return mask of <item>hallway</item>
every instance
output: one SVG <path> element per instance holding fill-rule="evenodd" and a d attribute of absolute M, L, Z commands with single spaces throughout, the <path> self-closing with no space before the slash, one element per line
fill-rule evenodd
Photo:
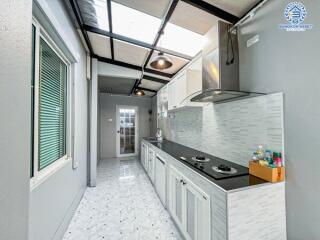
<path fill-rule="evenodd" d="M 109 159 L 101 160 L 98 166 L 97 187 L 93 188 L 87 188 L 83 198 L 64 236 L 64 240 L 96 240 L 101 239 L 118 240 L 149 240 L 153 239 L 170 240 L 177 240 L 181 238 L 168 213 L 164 208 L 153 188 L 149 179 L 136 158 L 125 159 L 127 160 L 113 159 Z"/>

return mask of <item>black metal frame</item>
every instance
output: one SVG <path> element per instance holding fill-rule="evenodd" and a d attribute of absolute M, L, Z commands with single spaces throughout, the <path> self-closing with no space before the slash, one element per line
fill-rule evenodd
<path fill-rule="evenodd" d="M 108 15 L 109 29 L 110 33 L 113 33 L 112 15 L 111 10 L 111 0 L 105 0 L 107 1 Z M 114 47 L 113 38 L 110 38 L 110 43 L 111 53 L 111 57 L 114 61 Z"/>
<path fill-rule="evenodd" d="M 111 0 L 106 0 L 108 8 L 109 32 L 107 31 L 84 24 L 78 4 L 76 0 L 69 0 L 82 34 L 90 52 L 91 56 L 96 58 L 100 61 L 116 65 L 150 73 L 169 78 L 174 77 L 181 68 L 175 74 L 170 74 L 147 68 L 150 59 L 155 51 L 160 51 L 173 56 L 182 58 L 187 60 L 191 60 L 190 56 L 188 56 L 173 51 L 160 49 L 157 46 L 163 31 L 179 2 L 182 1 L 231 23 L 236 23 L 247 14 L 240 18 L 202 0 L 173 0 L 164 18 L 154 41 L 153 44 L 149 44 L 133 39 L 113 33 L 112 21 Z M 122 41 L 142 47 L 150 49 L 150 51 L 144 63 L 143 67 L 115 60 L 114 55 L 114 39 Z M 110 38 L 111 55 L 111 59 L 98 56 L 94 53 L 87 31 L 106 36 Z M 137 79 L 131 92 L 132 94 L 137 89 L 139 89 L 139 84 L 143 78 L 149 80 L 166 84 L 168 81 L 146 75 L 142 75 L 141 79 Z M 150 89 L 149 90 L 145 89 L 147 91 L 155 91 Z M 260 0 L 257 5 L 261 2 Z"/>
<path fill-rule="evenodd" d="M 180 0 L 191 5 L 197 8 L 207 12 L 220 18 L 231 23 L 235 23 L 240 20 L 240 18 L 213 5 L 206 2 L 202 0 Z"/>

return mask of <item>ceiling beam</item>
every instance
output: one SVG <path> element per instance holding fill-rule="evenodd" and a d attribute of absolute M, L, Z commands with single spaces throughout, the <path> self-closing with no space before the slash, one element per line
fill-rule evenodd
<path fill-rule="evenodd" d="M 119 61 L 108 58 L 101 57 L 95 54 L 92 54 L 93 59 L 94 58 L 97 58 L 97 60 L 103 62 L 119 66 L 124 67 L 135 70 L 142 71 L 142 67 L 140 66 L 135 65 Z M 157 75 L 169 78 L 172 78 L 173 74 L 170 74 L 153 70 L 149 69 L 146 69 L 144 72 L 152 73 Z"/>
<path fill-rule="evenodd" d="M 155 90 L 150 89 L 141 87 L 136 87 L 136 89 L 140 90 L 147 91 L 155 93 L 157 93 L 157 91 Z"/>
<path fill-rule="evenodd" d="M 165 28 L 173 13 L 179 1 L 180 0 L 173 0 L 171 3 L 171 4 L 160 26 L 160 28 L 157 34 L 153 43 L 153 47 L 156 47 L 159 41 L 161 36 L 163 33 Z M 145 70 L 147 66 L 152 55 L 154 51 L 155 50 L 151 50 L 148 55 L 144 64 L 144 68 Z M 189 60 L 191 60 L 190 58 Z"/>
<path fill-rule="evenodd" d="M 83 26 L 83 20 L 80 11 L 77 1 L 73 0 L 69 0 L 70 4 L 76 18 L 77 22 L 79 26 L 84 39 L 88 48 L 90 52 L 90 54 L 93 54 L 93 49 L 90 41 L 88 35 Z"/>
<path fill-rule="evenodd" d="M 235 23 L 240 20 L 240 18 L 230 13 L 225 11 L 222 9 L 208 3 L 202 0 L 180 0 L 187 3 L 197 8 L 207 12 L 220 18 L 231 23 Z"/>
<path fill-rule="evenodd" d="M 155 82 L 163 84 L 167 84 L 169 81 L 162 79 L 157 78 L 152 76 L 147 75 L 143 75 L 142 78 L 143 79 L 144 79 Z"/>
<path fill-rule="evenodd" d="M 131 95 L 134 93 L 134 92 L 136 88 L 139 81 L 139 79 L 136 79 L 134 84 L 131 90 L 130 96 Z"/>
<path fill-rule="evenodd" d="M 112 18 L 111 7 L 111 0 L 106 0 L 107 2 L 108 14 L 109 30 L 112 34 L 113 32 Z M 113 38 L 110 38 L 110 43 L 111 53 L 111 57 L 114 61 L 114 47 Z"/>
<path fill-rule="evenodd" d="M 109 32 L 95 27 L 84 24 L 83 26 L 85 30 L 90 32 L 98 34 L 114 39 L 129 43 L 135 45 L 145 48 L 153 50 L 161 51 L 165 53 L 170 55 L 188 60 L 191 60 L 191 57 L 187 55 L 176 52 L 175 51 L 167 50 L 164 51 L 157 47 L 151 44 L 150 44 L 134 39 L 114 33 Z"/>

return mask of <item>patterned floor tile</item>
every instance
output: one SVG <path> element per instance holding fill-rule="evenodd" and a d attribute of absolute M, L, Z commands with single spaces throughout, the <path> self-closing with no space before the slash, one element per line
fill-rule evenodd
<path fill-rule="evenodd" d="M 181 240 L 180 234 L 174 225 L 168 213 L 162 205 L 149 179 L 136 158 L 126 159 L 127 160 L 113 159 L 107 159 L 100 162 L 97 172 L 97 187 L 87 189 L 71 222 L 63 240 L 157 240 Z"/>

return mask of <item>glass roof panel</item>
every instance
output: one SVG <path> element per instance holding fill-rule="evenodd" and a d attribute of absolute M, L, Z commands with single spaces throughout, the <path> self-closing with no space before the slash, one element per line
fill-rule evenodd
<path fill-rule="evenodd" d="M 112 16 L 113 32 L 121 35 L 147 43 L 152 44 L 155 39 L 156 35 L 160 28 L 161 20 L 155 17 L 125 6 L 114 2 L 112 2 Z"/>
<path fill-rule="evenodd" d="M 185 54 L 186 55 L 193 57 L 202 50 L 203 45 L 205 41 L 205 37 L 204 36 L 173 24 L 172 23 L 168 23 L 165 28 L 164 30 L 164 34 L 162 35 L 158 44 L 158 48 L 159 47 L 163 49 L 166 49 Z"/>
<path fill-rule="evenodd" d="M 78 2 L 81 12 L 82 16 L 84 20 L 85 24 L 102 29 L 103 30 L 109 31 L 108 12 L 107 4 L 106 0 L 95 0 L 89 1 L 83 0 L 79 0 Z"/>

